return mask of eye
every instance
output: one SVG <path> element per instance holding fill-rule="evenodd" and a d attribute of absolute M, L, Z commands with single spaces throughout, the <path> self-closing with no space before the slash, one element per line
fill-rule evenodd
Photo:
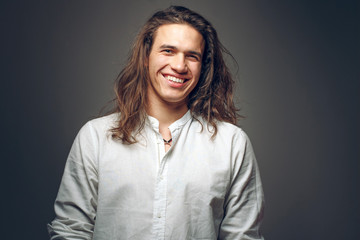
<path fill-rule="evenodd" d="M 193 54 L 187 56 L 187 57 L 192 60 L 195 61 L 199 61 L 199 57 L 196 55 L 191 55 Z"/>
<path fill-rule="evenodd" d="M 173 52 L 173 50 L 169 49 L 164 49 L 161 51 L 167 54 L 172 54 Z"/>

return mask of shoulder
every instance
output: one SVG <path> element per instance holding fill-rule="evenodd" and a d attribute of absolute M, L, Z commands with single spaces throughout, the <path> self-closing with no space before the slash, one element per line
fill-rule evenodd
<path fill-rule="evenodd" d="M 118 119 L 119 114 L 118 113 L 115 113 L 101 117 L 93 119 L 87 122 L 87 124 L 96 129 L 110 129 L 116 125 L 116 122 Z"/>
<path fill-rule="evenodd" d="M 249 141 L 249 139 L 247 135 L 244 130 L 240 127 L 231 123 L 222 121 L 217 121 L 216 123 L 217 129 L 217 133 L 215 137 L 215 141 L 217 138 L 230 140 L 238 142 L 243 142 L 245 143 Z M 196 124 L 197 124 L 201 125 L 205 133 L 212 135 L 214 131 L 213 127 L 205 120 L 201 117 L 196 116 L 195 118 L 194 116 L 195 121 L 192 121 Z"/>
<path fill-rule="evenodd" d="M 248 136 L 242 128 L 233 124 L 226 122 L 218 122 L 217 125 L 217 136 L 215 136 L 228 141 L 231 141 L 231 143 L 234 147 L 236 146 L 242 148 L 246 148 L 251 144 L 250 140 Z"/>
<path fill-rule="evenodd" d="M 84 136 L 100 138 L 106 137 L 109 133 L 110 129 L 111 129 L 116 126 L 116 122 L 118 118 L 118 113 L 115 113 L 108 115 L 90 120 L 80 129 L 79 134 L 80 136 Z"/>
<path fill-rule="evenodd" d="M 217 127 L 219 132 L 222 132 L 231 133 L 235 135 L 242 135 L 244 138 L 246 135 L 243 129 L 240 127 L 231 123 L 219 121 L 218 123 L 217 121 Z"/>

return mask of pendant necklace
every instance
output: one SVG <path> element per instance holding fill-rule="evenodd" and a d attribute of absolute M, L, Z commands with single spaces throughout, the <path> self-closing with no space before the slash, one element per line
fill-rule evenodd
<path fill-rule="evenodd" d="M 170 145 L 171 145 L 172 139 L 171 137 L 169 140 L 167 140 L 163 139 L 164 143 Z"/>

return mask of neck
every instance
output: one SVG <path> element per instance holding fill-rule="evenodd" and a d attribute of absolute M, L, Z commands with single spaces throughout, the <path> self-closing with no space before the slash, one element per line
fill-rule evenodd
<path fill-rule="evenodd" d="M 159 121 L 160 129 L 167 128 L 174 122 L 182 117 L 188 110 L 187 104 L 186 101 L 175 103 L 170 103 L 165 101 L 160 98 L 155 96 L 154 92 L 150 91 L 148 91 L 146 109 L 147 114 L 155 118 Z"/>
<path fill-rule="evenodd" d="M 168 127 L 174 122 L 182 117 L 188 110 L 187 106 L 186 101 L 177 103 L 170 103 L 163 100 L 155 96 L 153 92 L 148 91 L 146 110 L 147 114 L 155 118 L 159 121 L 159 131 L 165 141 L 165 151 L 169 151 L 172 142 L 166 143 L 170 139 L 172 139 L 171 133 Z"/>
<path fill-rule="evenodd" d="M 172 124 L 174 122 L 182 117 L 188 110 L 187 105 L 185 104 L 178 105 L 174 104 L 164 103 L 157 103 L 155 104 L 151 102 L 150 101 L 148 106 L 146 110 L 148 115 L 149 115 L 155 118 L 159 121 L 160 127 L 164 127 L 166 128 Z"/>

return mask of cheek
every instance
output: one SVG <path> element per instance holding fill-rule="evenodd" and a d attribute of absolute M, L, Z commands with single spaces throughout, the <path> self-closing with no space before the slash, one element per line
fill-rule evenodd
<path fill-rule="evenodd" d="M 195 64 L 191 66 L 191 71 L 194 77 L 196 77 L 198 79 L 200 77 L 201 71 L 201 64 Z"/>
<path fill-rule="evenodd" d="M 166 61 L 168 57 L 160 54 L 158 55 L 154 55 L 153 59 L 152 57 L 152 63 L 153 61 L 154 65 L 158 65 L 166 62 Z"/>

